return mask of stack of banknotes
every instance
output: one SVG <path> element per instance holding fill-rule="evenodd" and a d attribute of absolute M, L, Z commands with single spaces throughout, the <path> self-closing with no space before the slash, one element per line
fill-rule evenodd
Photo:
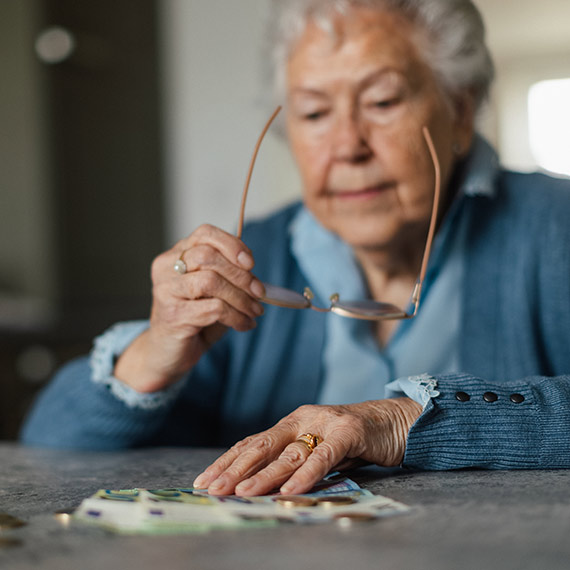
<path fill-rule="evenodd" d="M 212 496 L 201 490 L 192 488 L 158 489 L 99 490 L 92 496 L 84 500 L 72 516 L 73 520 L 96 525 L 122 534 L 159 534 L 198 533 L 218 529 L 239 529 L 269 527 L 287 523 L 301 523 L 306 524 L 336 521 L 340 524 L 372 521 L 385 516 L 407 512 L 410 508 L 403 504 L 380 495 L 374 495 L 349 479 L 325 480 L 307 494 L 285 496 L 279 494 L 245 498 L 234 496 Z"/>

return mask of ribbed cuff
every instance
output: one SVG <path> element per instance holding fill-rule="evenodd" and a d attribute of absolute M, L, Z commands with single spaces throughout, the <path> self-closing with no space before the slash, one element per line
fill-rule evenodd
<path fill-rule="evenodd" d="M 403 466 L 427 470 L 441 470 L 471 467 L 500 469 L 535 468 L 540 467 L 540 457 L 537 451 L 540 447 L 540 433 L 537 409 L 531 384 L 523 381 L 506 384 L 491 384 L 476 377 L 461 374 L 436 377 L 439 395 L 428 402 L 423 412 L 409 431 Z"/>

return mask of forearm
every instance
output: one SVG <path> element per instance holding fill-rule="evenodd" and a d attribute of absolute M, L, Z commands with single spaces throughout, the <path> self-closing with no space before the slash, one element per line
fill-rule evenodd
<path fill-rule="evenodd" d="M 164 345 L 160 345 L 154 341 L 152 331 L 147 329 L 134 340 L 118 358 L 115 364 L 113 372 L 114 377 L 136 391 L 142 393 L 151 393 L 160 391 L 176 383 L 192 368 L 198 358 L 192 358 L 191 350 L 181 356 L 179 351 L 172 351 L 175 355 L 173 359 L 168 360 L 169 351 Z"/>
<path fill-rule="evenodd" d="M 570 468 L 570 377 L 532 377 L 502 384 L 493 383 L 467 375 L 456 375 L 436 377 L 438 395 L 431 398 L 421 415 L 409 432 L 404 466 L 422 469 L 444 470 L 471 467 L 501 469 Z"/>

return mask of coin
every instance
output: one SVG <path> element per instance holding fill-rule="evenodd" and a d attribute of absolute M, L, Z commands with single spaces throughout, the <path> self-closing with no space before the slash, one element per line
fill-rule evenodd
<path fill-rule="evenodd" d="M 274 499 L 280 505 L 288 508 L 305 507 L 311 507 L 317 504 L 317 500 L 311 497 L 291 495 L 292 496 L 281 496 Z"/>
<path fill-rule="evenodd" d="M 66 509 L 60 509 L 54 512 L 54 518 L 64 526 L 67 527 L 71 523 L 71 519 L 73 514 L 75 510 L 74 508 L 68 508 Z"/>
<path fill-rule="evenodd" d="M 19 539 L 11 537 L 1 537 L 0 535 L 0 549 L 21 546 L 23 542 Z"/>
<path fill-rule="evenodd" d="M 7 513 L 0 513 L 0 530 L 4 530 L 9 529 L 21 527 L 26 525 L 26 522 L 11 515 Z"/>
<path fill-rule="evenodd" d="M 335 495 L 331 495 L 318 498 L 318 505 L 325 507 L 344 506 L 352 504 L 356 502 L 352 497 L 348 496 Z"/>
<path fill-rule="evenodd" d="M 347 513 L 335 515 L 334 518 L 340 526 L 346 527 L 350 526 L 354 524 L 370 522 L 374 521 L 377 517 L 371 514 L 367 513 L 358 513 Z"/>

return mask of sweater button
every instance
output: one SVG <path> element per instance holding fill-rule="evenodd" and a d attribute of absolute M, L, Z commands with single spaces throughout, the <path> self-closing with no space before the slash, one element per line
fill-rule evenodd
<path fill-rule="evenodd" d="M 461 391 L 459 391 L 455 393 L 455 397 L 458 401 L 462 402 L 466 402 L 470 400 L 470 395 L 465 392 Z"/>
<path fill-rule="evenodd" d="M 510 396 L 510 401 L 516 404 L 520 404 L 520 403 L 524 402 L 525 398 L 522 394 L 515 393 Z"/>
<path fill-rule="evenodd" d="M 492 392 L 485 392 L 483 395 L 484 402 L 485 401 L 489 403 L 492 403 L 498 400 L 498 397 L 496 393 Z"/>

